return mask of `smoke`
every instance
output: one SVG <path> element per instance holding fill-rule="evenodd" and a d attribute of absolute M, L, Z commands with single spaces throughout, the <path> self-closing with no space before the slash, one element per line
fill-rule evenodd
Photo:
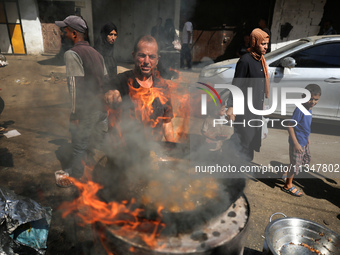
<path fill-rule="evenodd" d="M 163 132 L 160 125 L 154 129 L 141 123 L 134 118 L 131 118 L 127 113 L 131 107 L 131 100 L 123 98 L 123 102 L 120 106 L 123 112 L 120 116 L 119 121 L 115 122 L 108 135 L 104 145 L 104 150 L 107 156 L 106 166 L 102 166 L 95 170 L 94 176 L 96 181 L 103 184 L 104 188 L 104 195 L 105 200 L 109 200 L 113 198 L 126 199 L 130 200 L 133 197 L 143 197 L 141 193 L 151 180 L 161 181 L 167 171 L 171 171 L 171 169 L 160 169 L 161 164 L 167 164 L 173 168 L 178 169 L 179 172 L 186 169 L 183 163 L 189 156 L 188 146 L 184 145 L 176 148 L 175 144 L 155 140 L 159 132 Z M 179 153 L 181 161 L 170 161 L 178 158 Z M 110 182 L 115 184 L 110 186 Z"/>
<path fill-rule="evenodd" d="M 227 151 L 231 149 L 227 144 L 222 153 L 208 150 L 203 136 L 194 130 L 190 130 L 190 135 L 187 141 L 180 143 L 172 143 L 161 141 L 155 141 L 153 135 L 155 130 L 139 122 L 128 114 L 116 113 L 120 116 L 120 120 L 115 122 L 105 141 L 104 150 L 107 156 L 96 165 L 93 174 L 93 180 L 102 185 L 103 189 L 98 192 L 99 197 L 106 202 L 113 201 L 119 201 L 136 199 L 136 206 L 144 209 L 146 218 L 154 218 L 158 209 L 163 208 L 162 215 L 167 228 L 161 233 L 175 235 L 181 232 L 191 231 L 221 212 L 226 210 L 231 203 L 237 199 L 242 192 L 245 184 L 245 179 L 236 180 L 228 178 L 224 175 L 219 179 L 214 176 L 194 173 L 195 169 L 192 164 L 206 163 L 207 156 L 219 161 L 214 162 L 231 162 L 233 155 Z M 123 103 L 119 108 L 128 110 L 131 106 L 129 99 L 123 97 Z M 191 126 L 196 126 L 196 122 L 191 118 Z M 202 122 L 200 118 L 197 123 Z"/>

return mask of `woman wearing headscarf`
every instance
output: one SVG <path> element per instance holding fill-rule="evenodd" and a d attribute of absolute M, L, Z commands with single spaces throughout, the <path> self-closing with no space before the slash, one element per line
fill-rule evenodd
<path fill-rule="evenodd" d="M 116 61 L 114 57 L 114 44 L 116 40 L 118 35 L 118 31 L 116 26 L 111 22 L 109 22 L 102 27 L 100 34 L 95 43 L 95 44 L 94 48 L 103 56 L 108 74 L 110 78 L 117 74 L 117 65 Z"/>
<path fill-rule="evenodd" d="M 263 110 L 264 102 L 264 96 L 269 97 L 269 88 L 270 90 L 268 70 L 264 56 L 268 48 L 269 39 L 269 35 L 261 29 L 254 29 L 250 36 L 250 47 L 249 52 L 242 56 L 237 63 L 233 83 L 242 90 L 244 97 L 244 115 L 233 115 L 233 99 L 231 94 L 227 104 L 228 109 L 226 114 L 228 119 L 238 123 L 246 123 L 244 124 L 234 124 L 235 138 L 239 139 L 241 146 L 241 151 L 244 155 L 247 161 L 252 161 L 254 156 L 254 151 L 260 152 L 261 142 L 261 125 L 262 117 L 251 112 L 248 106 L 248 88 L 252 87 L 252 97 L 251 95 L 253 107 L 258 110 Z M 252 119 L 250 126 L 247 122 Z"/>

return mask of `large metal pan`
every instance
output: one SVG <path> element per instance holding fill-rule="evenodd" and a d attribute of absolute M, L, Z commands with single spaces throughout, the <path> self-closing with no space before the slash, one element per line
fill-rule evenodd
<path fill-rule="evenodd" d="M 95 168 L 93 173 L 94 181 L 101 184 L 104 188 L 98 192 L 98 196 L 104 201 L 120 201 L 124 200 L 131 201 L 132 197 L 136 202 L 135 206 L 144 209 L 144 218 L 153 219 L 158 218 L 158 207 L 153 202 L 147 203 L 143 203 L 143 196 L 148 188 L 148 181 L 156 179 L 161 184 L 158 189 L 168 190 L 173 186 L 172 180 L 169 187 L 167 181 L 161 182 L 163 176 L 174 175 L 183 177 L 185 181 L 188 174 L 188 168 L 179 167 L 178 160 L 186 161 L 181 156 L 186 155 L 187 148 L 183 145 L 179 145 L 172 143 L 162 143 L 163 150 L 157 152 L 157 156 L 160 160 L 156 163 L 160 168 L 156 178 L 151 171 L 151 176 L 146 176 L 146 180 L 141 179 L 136 182 L 134 177 L 132 183 L 129 177 L 129 173 L 126 169 L 122 170 L 117 169 L 111 164 L 107 164 L 108 160 L 102 160 Z M 244 193 L 245 179 L 217 179 L 219 189 L 214 198 L 210 199 L 203 198 L 198 201 L 193 209 L 187 209 L 181 208 L 181 210 L 175 212 L 165 207 L 162 211 L 163 221 L 168 226 L 162 233 L 171 235 L 184 232 L 190 232 L 213 217 L 223 212 Z M 171 201 L 176 201 L 176 197 L 170 195 L 163 197 Z M 204 179 L 202 179 L 202 185 L 204 185 Z M 176 192 L 180 197 L 180 192 Z M 159 193 L 165 194 L 160 190 Z"/>
<path fill-rule="evenodd" d="M 284 255 L 301 255 L 308 254 L 313 255 L 317 254 L 328 255 L 336 255 L 340 254 L 340 237 L 338 234 L 323 226 L 314 222 L 299 218 L 287 217 L 281 213 L 275 213 L 270 218 L 270 222 L 265 231 L 265 239 L 263 251 L 263 254 Z M 271 221 L 272 217 L 277 214 L 281 214 L 285 217 Z"/>

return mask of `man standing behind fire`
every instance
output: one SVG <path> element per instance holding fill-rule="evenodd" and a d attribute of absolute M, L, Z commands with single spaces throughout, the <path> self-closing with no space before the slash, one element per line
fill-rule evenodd
<path fill-rule="evenodd" d="M 103 137 L 108 128 L 107 119 L 107 114 L 104 110 L 103 92 L 102 91 L 104 75 L 107 75 L 103 57 L 93 48 L 89 44 L 84 38 L 87 28 L 85 21 L 80 17 L 71 15 L 62 21 L 56 21 L 55 23 L 64 30 L 65 40 L 70 40 L 74 47 L 64 53 L 64 57 L 66 65 L 66 72 L 69 91 L 71 98 L 70 130 L 72 140 L 73 156 L 71 168 L 64 170 L 71 176 L 75 178 L 79 178 L 83 176 L 84 170 L 83 164 L 86 160 L 90 149 L 90 141 L 97 135 L 99 139 Z"/>
<path fill-rule="evenodd" d="M 269 35 L 261 29 L 254 29 L 250 36 L 250 52 L 241 57 L 237 64 L 233 81 L 233 84 L 241 89 L 245 98 L 244 103 L 244 115 L 239 115 L 237 116 L 233 114 L 233 100 L 232 93 L 229 98 L 227 104 L 228 109 L 226 113 L 228 119 L 236 122 L 233 126 L 235 134 L 234 138 L 240 139 L 241 145 L 241 151 L 245 156 L 247 161 L 252 161 L 254 156 L 254 151 L 260 151 L 261 143 L 261 130 L 260 123 L 254 122 L 251 123 L 252 126 L 248 125 L 248 120 L 256 120 L 261 121 L 262 117 L 255 114 L 250 111 L 248 105 L 248 88 L 252 87 L 252 103 L 254 108 L 258 110 L 263 110 L 264 104 L 264 94 L 268 99 L 270 87 L 268 78 L 269 78 L 266 62 L 263 55 L 265 54 L 268 47 L 269 39 Z M 242 123 L 245 122 L 245 126 L 236 123 Z"/>
<path fill-rule="evenodd" d="M 137 94 L 144 92 L 148 95 L 160 93 L 158 97 L 156 96 L 151 104 L 152 108 L 152 113 L 148 120 L 142 119 L 144 118 L 138 115 L 140 109 L 135 109 L 135 118 L 140 120 L 145 126 L 150 125 L 152 132 L 153 140 L 162 140 L 163 134 L 166 141 L 174 142 L 173 126 L 171 121 L 173 117 L 172 107 L 168 85 L 156 69 L 159 60 L 158 45 L 156 41 L 152 36 L 148 35 L 141 37 L 136 43 L 132 54 L 134 61 L 134 69 L 117 75 L 113 81 L 108 91 L 105 95 L 106 102 L 110 105 L 114 103 L 117 104 L 131 100 L 135 102 L 134 107 L 138 107 L 143 106 L 144 102 L 140 102 L 144 99 Z"/>
<path fill-rule="evenodd" d="M 192 68 L 191 53 L 191 47 L 193 39 L 193 25 L 191 21 L 189 20 L 185 22 L 182 33 L 182 46 L 180 54 L 180 68 L 184 68 L 185 67 L 184 62 L 185 59 L 187 66 L 189 70 Z"/>

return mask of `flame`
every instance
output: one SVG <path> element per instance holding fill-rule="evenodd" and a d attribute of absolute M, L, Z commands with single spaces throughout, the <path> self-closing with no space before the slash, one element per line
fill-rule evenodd
<path fill-rule="evenodd" d="M 62 218 L 72 215 L 81 219 L 80 226 L 90 225 L 94 226 L 96 222 L 110 226 L 114 226 L 114 234 L 126 237 L 131 239 L 138 238 L 151 248 L 161 248 L 166 244 L 160 245 L 157 240 L 165 226 L 162 220 L 162 213 L 163 207 L 159 206 L 157 211 L 158 215 L 158 219 L 152 220 L 143 218 L 143 210 L 134 206 L 136 202 L 135 200 L 118 202 L 114 201 L 107 202 L 101 201 L 97 195 L 98 191 L 104 187 L 92 181 L 92 172 L 95 167 L 84 165 L 85 169 L 83 177 L 79 180 L 69 177 L 79 192 L 79 196 L 71 202 L 65 202 L 58 208 L 62 210 Z M 180 76 L 176 82 L 160 79 L 159 74 L 155 77 L 160 81 L 160 86 L 149 88 L 136 88 L 132 87 L 133 81 L 129 80 L 130 91 L 129 95 L 135 106 L 135 116 L 139 121 L 152 127 L 156 127 L 160 121 L 170 117 L 161 117 L 153 118 L 154 109 L 153 104 L 154 100 L 159 100 L 162 105 L 168 103 L 170 95 L 173 106 L 173 112 L 174 118 L 181 119 L 182 123 L 179 123 L 175 129 L 176 140 L 186 139 L 185 129 L 189 124 L 190 106 L 189 101 L 190 97 L 187 88 L 179 88 L 179 83 L 183 81 Z M 111 130 L 115 128 L 117 136 L 112 140 L 119 139 L 119 145 L 124 145 L 124 136 L 120 126 L 121 112 L 121 108 L 107 108 Z M 97 228 L 97 234 L 108 255 L 113 255 L 109 248 L 105 246 L 106 237 L 102 230 Z M 136 250 L 132 247 L 131 253 Z M 109 231 L 113 231 L 111 227 Z"/>
<path fill-rule="evenodd" d="M 174 69 L 169 68 L 170 71 L 175 71 L 178 75 L 178 79 L 175 81 L 168 81 L 169 86 L 171 95 L 174 115 L 174 119 L 178 119 L 182 120 L 176 123 L 174 133 L 175 131 L 176 141 L 185 141 L 187 138 L 188 128 L 190 124 L 190 94 L 188 88 L 190 86 L 184 86 L 180 87 L 179 85 L 182 83 L 190 83 L 190 81 L 184 80 L 180 74 L 180 72 Z"/>
<path fill-rule="evenodd" d="M 114 225 L 118 227 L 116 232 L 118 234 L 132 239 L 137 237 L 144 241 L 145 244 L 152 248 L 157 246 L 157 238 L 166 225 L 160 220 L 162 207 L 158 209 L 159 218 L 155 220 L 149 220 L 142 217 L 143 209 L 137 208 L 132 210 L 131 207 L 135 204 L 135 200 L 133 199 L 129 202 L 124 200 L 120 203 L 113 201 L 107 203 L 100 200 L 96 194 L 102 187 L 102 186 L 90 180 L 85 183 L 80 182 L 76 179 L 69 177 L 81 194 L 73 202 L 65 202 L 59 207 L 63 211 L 62 216 L 64 218 L 69 215 L 72 214 L 78 217 L 82 220 L 79 224 L 82 226 L 95 224 L 97 222 L 107 225 Z M 103 236 L 99 239 L 103 240 Z"/>
<path fill-rule="evenodd" d="M 124 137 L 122 133 L 121 122 L 120 123 L 121 119 L 122 109 L 118 108 L 117 107 L 113 108 L 107 106 L 107 108 L 106 110 L 108 114 L 108 119 L 109 123 L 110 131 L 109 133 L 112 141 L 112 145 L 114 148 L 117 144 L 124 145 L 125 145 Z"/>
<path fill-rule="evenodd" d="M 153 116 L 155 111 L 154 106 L 154 102 L 158 99 L 161 104 L 164 105 L 168 103 L 170 95 L 169 92 L 168 85 L 165 80 L 159 78 L 159 72 L 155 77 L 158 82 L 158 87 L 145 88 L 141 86 L 138 88 L 133 87 L 133 79 L 129 79 L 128 83 L 129 87 L 129 95 L 131 99 L 135 105 L 135 117 L 140 121 L 145 124 L 147 124 L 154 128 L 163 120 L 169 119 L 169 117 L 165 117 Z"/>
<path fill-rule="evenodd" d="M 134 104 L 134 112 L 133 116 L 129 116 L 133 119 L 135 118 L 146 126 L 154 128 L 165 120 L 165 121 L 170 119 L 171 117 L 155 116 L 154 101 L 157 100 L 163 105 L 171 102 L 173 113 L 173 120 L 176 119 L 174 127 L 175 141 L 182 141 L 186 139 L 187 127 L 189 127 L 190 105 L 190 95 L 187 87 L 180 87 L 179 84 L 185 82 L 182 78 L 179 71 L 170 68 L 169 70 L 178 73 L 178 79 L 175 81 L 165 80 L 161 78 L 159 72 L 155 72 L 154 79 L 157 80 L 157 87 L 146 88 L 142 87 L 135 88 L 133 85 L 134 81 L 133 79 L 128 79 L 129 95 Z M 120 127 L 121 109 L 117 108 L 113 109 L 108 107 L 107 111 L 109 116 L 110 126 L 117 131 L 117 137 L 114 137 L 113 141 L 119 141 L 124 144 L 124 133 Z"/>
<path fill-rule="evenodd" d="M 119 133 L 121 134 L 121 131 L 119 126 L 119 122 L 121 114 L 121 109 L 117 108 L 115 108 L 107 107 L 108 118 L 109 120 L 109 125 L 111 128 L 116 127 L 119 129 Z"/>

